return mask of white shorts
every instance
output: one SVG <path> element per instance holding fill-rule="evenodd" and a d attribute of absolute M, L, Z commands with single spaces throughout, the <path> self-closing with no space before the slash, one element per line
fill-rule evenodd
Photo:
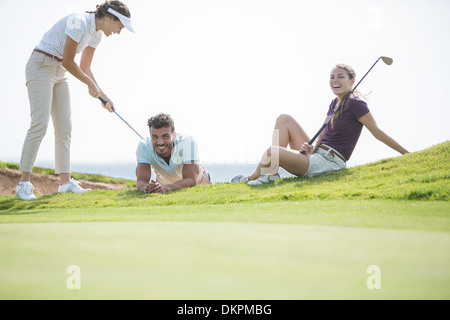
<path fill-rule="evenodd" d="M 323 149 L 319 148 L 312 154 L 308 154 L 309 160 L 309 166 L 307 171 L 303 177 L 311 177 L 322 174 L 326 172 L 335 171 L 342 169 L 346 167 L 346 162 L 341 159 L 337 156 L 331 153 L 331 151 L 337 152 L 337 150 L 331 148 L 327 151 Z"/>

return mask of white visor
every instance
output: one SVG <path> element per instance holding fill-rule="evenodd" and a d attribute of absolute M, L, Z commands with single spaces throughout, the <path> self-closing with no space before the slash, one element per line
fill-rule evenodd
<path fill-rule="evenodd" d="M 131 19 L 123 15 L 116 11 L 111 8 L 109 8 L 108 11 L 109 12 L 118 18 L 125 28 L 127 28 L 130 32 L 135 33 L 135 31 L 131 24 Z"/>

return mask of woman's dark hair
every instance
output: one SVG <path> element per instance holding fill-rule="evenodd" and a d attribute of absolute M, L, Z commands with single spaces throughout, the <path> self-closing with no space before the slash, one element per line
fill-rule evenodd
<path fill-rule="evenodd" d="M 159 129 L 163 127 L 170 127 L 173 133 L 175 131 L 174 122 L 170 115 L 165 113 L 160 113 L 148 119 L 148 124 L 149 128 L 154 127 L 155 129 Z"/>
<path fill-rule="evenodd" d="M 96 11 L 91 11 L 87 13 L 95 13 L 96 17 L 100 18 L 108 17 L 112 18 L 116 20 L 120 20 L 114 15 L 107 11 L 110 8 L 125 16 L 131 19 L 131 15 L 129 10 L 127 6 L 121 1 L 112 1 L 108 0 L 103 3 L 104 4 L 98 5 L 96 7 Z"/>

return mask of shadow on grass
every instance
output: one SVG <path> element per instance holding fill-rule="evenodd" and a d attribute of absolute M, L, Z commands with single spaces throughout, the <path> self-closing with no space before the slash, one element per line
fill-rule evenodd
<path fill-rule="evenodd" d="M 34 215 L 41 214 L 46 213 L 44 214 L 49 214 L 49 212 L 45 210 L 31 210 L 29 211 L 25 209 L 12 209 L 14 210 L 9 210 L 4 212 L 0 212 L 0 217 L 3 216 L 17 216 Z M 56 214 L 58 213 L 53 213 Z"/>
<path fill-rule="evenodd" d="M 32 210 L 43 205 L 49 204 L 51 199 L 56 197 L 59 195 L 57 193 L 53 194 L 40 196 L 37 200 L 31 201 L 22 201 L 17 197 L 9 198 L 4 200 L 0 200 L 0 215 L 8 215 L 12 213 L 17 211 L 28 210 Z M 33 211 L 33 215 L 34 214 L 39 211 Z M 3 210 L 8 212 L 2 212 Z"/>
<path fill-rule="evenodd" d="M 277 181 L 273 183 L 265 184 L 257 186 L 251 186 L 252 188 L 259 189 L 267 189 L 272 188 L 283 185 L 295 183 L 299 185 L 302 184 L 314 184 L 327 183 L 332 181 L 336 181 L 346 176 L 353 174 L 348 168 L 345 168 L 340 170 L 331 172 L 324 173 L 320 175 L 313 177 L 305 178 L 307 177 L 294 177 L 284 178 Z"/>
<path fill-rule="evenodd" d="M 7 196 L 0 198 L 0 215 L 7 215 L 16 212 L 30 210 L 34 213 L 39 212 L 35 209 L 42 209 L 43 207 L 47 207 L 51 208 L 55 206 L 55 203 L 62 203 L 65 201 L 69 201 L 84 202 L 83 198 L 75 199 L 69 196 L 70 199 L 61 196 L 61 194 L 55 193 L 54 194 L 44 195 L 37 195 L 38 199 L 33 201 L 23 201 L 15 196 Z M 165 195 L 155 194 L 146 194 L 136 190 L 128 190 L 124 189 L 122 190 L 96 190 L 91 193 L 84 195 L 85 196 L 90 197 L 85 200 L 87 205 L 95 207 L 97 202 L 96 198 L 101 194 L 101 198 L 110 198 L 118 202 L 136 199 L 156 198 L 159 197 L 163 200 Z M 100 204 L 99 207 L 103 207 L 105 205 Z M 56 207 L 60 207 L 57 204 Z M 72 196 L 76 197 L 77 195 Z"/>

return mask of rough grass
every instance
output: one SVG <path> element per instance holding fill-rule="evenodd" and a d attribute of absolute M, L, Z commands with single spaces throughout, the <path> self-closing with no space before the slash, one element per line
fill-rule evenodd
<path fill-rule="evenodd" d="M 237 184 L 226 183 L 179 190 L 162 195 L 154 194 L 143 194 L 135 190 L 105 191 L 96 191 L 81 195 L 67 194 L 57 194 L 38 196 L 39 201 L 29 202 L 20 201 L 14 196 L 0 196 L 0 210 L 17 210 L 59 208 L 132 207 L 161 206 L 214 205 L 244 203 L 256 203 L 290 201 L 321 200 L 370 200 L 374 199 L 395 200 L 449 201 L 450 158 L 450 141 L 443 143 L 422 151 L 347 169 L 313 178 L 287 178 L 268 185 L 252 187 L 243 183 Z"/>

